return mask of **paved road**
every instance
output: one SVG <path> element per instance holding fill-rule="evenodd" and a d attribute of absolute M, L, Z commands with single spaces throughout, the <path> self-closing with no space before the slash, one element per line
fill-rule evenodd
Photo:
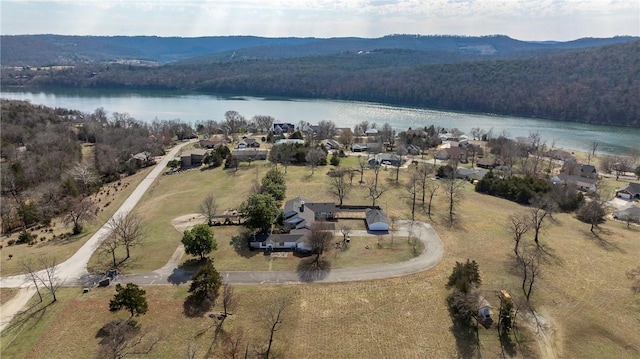
<path fill-rule="evenodd" d="M 434 229 L 428 224 L 421 222 L 413 222 L 404 220 L 398 222 L 394 235 L 400 237 L 414 236 L 424 243 L 424 251 L 411 260 L 398 263 L 329 270 L 277 271 L 225 271 L 221 272 L 223 279 L 231 283 L 242 284 L 298 283 L 305 282 L 339 282 L 369 280 L 396 277 L 420 272 L 433 267 L 442 260 L 444 253 L 444 245 Z M 169 284 L 180 284 L 188 282 L 193 273 L 185 271 L 177 267 L 183 249 L 178 248 L 167 265 L 160 269 L 149 273 L 130 275 L 124 275 L 117 278 L 116 283 L 134 283 L 142 285 Z M 376 236 L 366 231 L 353 231 L 350 235 L 355 237 L 368 236 Z M 350 245 L 357 245 L 355 242 Z M 336 235 L 340 235 L 339 231 Z"/>
<path fill-rule="evenodd" d="M 81 248 L 66 261 L 58 265 L 56 272 L 62 286 L 82 286 L 94 283 L 97 278 L 89 274 L 87 270 L 87 264 L 93 253 L 98 247 L 108 232 L 107 221 Z M 33 284 L 25 274 L 0 278 L 0 287 L 7 287 L 22 288 L 15 297 L 0 308 L 1 314 L 0 333 L 11 320 L 27 303 L 35 291 L 30 288 Z M 173 159 L 181 148 L 192 142 L 186 142 L 176 146 L 165 156 L 136 188 L 115 213 L 114 216 L 126 213 L 132 210 L 150 186 L 165 169 L 169 160 Z"/>

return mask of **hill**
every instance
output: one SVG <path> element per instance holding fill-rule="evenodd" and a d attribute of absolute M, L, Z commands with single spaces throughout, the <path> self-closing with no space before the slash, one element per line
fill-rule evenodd
<path fill-rule="evenodd" d="M 115 64 L 78 66 L 72 69 L 32 71 L 3 69 L 2 83 L 6 86 L 72 87 L 180 90 L 265 96 L 276 96 L 366 101 L 419 107 L 544 118 L 557 120 L 640 127 L 640 106 L 636 100 L 640 91 L 640 40 L 629 42 L 602 47 L 563 51 L 549 55 L 511 60 L 488 60 L 477 54 L 468 56 L 445 51 L 423 51 L 391 49 L 352 53 L 279 59 L 249 60 L 218 62 L 188 62 L 156 67 L 145 67 Z"/>
<path fill-rule="evenodd" d="M 364 52 L 383 49 L 400 49 L 422 51 L 442 51 L 460 55 L 480 55 L 492 58 L 507 58 L 514 53 L 525 53 L 529 56 L 545 52 L 579 48 L 594 47 L 631 41 L 633 37 L 619 37 L 598 39 L 588 38 L 565 42 L 529 42 L 516 40 L 502 35 L 475 37 L 451 36 L 391 35 L 378 38 L 360 38 L 354 37 L 332 38 L 270 38 L 250 36 L 229 36 L 186 38 L 176 37 L 136 36 L 112 36 L 17 35 L 13 36 L 0 36 L 0 61 L 5 66 L 36 66 L 71 65 L 118 62 L 158 65 L 198 57 L 208 57 L 205 62 L 234 60 L 286 58 L 335 54 Z"/>

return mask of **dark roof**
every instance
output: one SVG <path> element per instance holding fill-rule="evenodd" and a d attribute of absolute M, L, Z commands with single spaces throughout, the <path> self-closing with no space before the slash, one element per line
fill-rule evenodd
<path fill-rule="evenodd" d="M 365 210 L 367 226 L 374 223 L 382 222 L 387 224 L 390 222 L 389 221 L 386 215 L 382 210 L 372 209 L 367 209 Z"/>
<path fill-rule="evenodd" d="M 597 181 L 594 179 L 589 178 L 576 175 L 570 175 L 563 173 L 561 173 L 551 179 L 555 178 L 559 178 L 562 182 L 567 183 L 567 182 L 574 183 L 586 183 L 591 185 L 596 183 Z"/>
<path fill-rule="evenodd" d="M 298 226 L 297 225 L 305 221 L 303 218 L 298 217 L 294 217 L 294 218 L 289 219 L 285 221 L 285 223 Z"/>
<path fill-rule="evenodd" d="M 295 211 L 289 211 L 285 213 L 284 214 L 284 218 L 287 219 L 288 219 L 296 215 L 298 213 Z"/>
<path fill-rule="evenodd" d="M 594 173 L 596 172 L 596 168 L 592 165 L 581 165 L 581 167 L 580 171 L 584 173 Z"/>
<path fill-rule="evenodd" d="M 615 218 L 624 220 L 629 219 L 640 219 L 640 208 L 635 206 L 626 209 L 614 212 L 613 214 Z"/>
<path fill-rule="evenodd" d="M 627 186 L 623 188 L 618 190 L 618 191 L 625 190 L 632 194 L 640 194 L 640 183 L 638 183 L 630 182 Z"/>

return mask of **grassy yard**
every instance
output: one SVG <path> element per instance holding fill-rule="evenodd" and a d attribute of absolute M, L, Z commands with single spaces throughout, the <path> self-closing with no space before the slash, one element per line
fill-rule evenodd
<path fill-rule="evenodd" d="M 420 210 L 416 219 L 432 223 L 445 244 L 445 256 L 442 263 L 427 272 L 394 279 L 348 283 L 262 286 L 258 285 L 235 286 L 239 305 L 225 325 L 227 331 L 243 327 L 247 343 L 265 344 L 269 334 L 260 324 L 271 298 L 285 296 L 292 302 L 284 318 L 282 329 L 276 332 L 274 345 L 282 358 L 341 358 L 364 357 L 389 358 L 430 358 L 455 357 L 472 349 L 472 343 L 453 328 L 445 303 L 447 279 L 456 261 L 476 260 L 480 267 L 483 295 L 497 308 L 496 292 L 506 288 L 518 302 L 522 297 L 520 277 L 514 267 L 511 236 L 505 226 L 509 215 L 529 211 L 526 207 L 497 198 L 475 193 L 468 183 L 455 210 L 457 221 L 449 228 L 446 195 L 440 191 L 434 200 L 432 220 Z M 640 229 L 611 221 L 604 223 L 594 236 L 587 225 L 576 220 L 572 214 L 557 214 L 544 225 L 540 240 L 548 254 L 535 285 L 531 302 L 536 310 L 552 320 L 557 358 L 636 358 L 640 352 L 640 341 L 636 333 L 640 323 L 640 296 L 632 294 L 625 272 L 638 266 L 637 254 L 640 250 Z M 134 249 L 128 271 L 135 272 L 155 269 L 164 265 L 175 249 L 181 236 L 171 225 L 171 220 L 182 215 L 198 212 L 198 205 L 204 195 L 214 193 L 219 209 L 236 208 L 252 191 L 253 185 L 270 167 L 264 162 L 255 162 L 234 173 L 221 170 L 195 171 L 161 177 L 136 208 L 145 218 L 150 232 L 145 245 Z M 23 320 L 22 326 L 16 326 L 2 335 L 1 356 L 35 358 L 45 356 L 52 358 L 96 356 L 99 341 L 95 333 L 112 318 L 126 318 L 125 314 L 108 313 L 108 302 L 114 292 L 113 288 L 97 289 L 82 295 L 79 288 L 62 289 L 60 301 Z M 198 357 L 204 357 L 213 337 L 212 318 L 189 318 L 181 311 L 187 286 L 147 287 L 150 308 L 148 314 L 140 318 L 141 326 L 165 338 L 149 356 L 166 359 L 185 356 L 190 346 L 198 349 Z M 312 177 L 310 168 L 290 167 L 286 176 L 288 199 L 302 195 L 310 200 L 329 201 L 325 174 L 329 167 L 319 168 Z M 214 257 L 217 269 L 246 268 L 250 265 L 268 267 L 271 259 L 255 252 L 252 257 L 239 255 L 227 244 L 239 231 L 240 227 L 213 227 L 220 248 Z M 381 172 L 381 180 L 391 188 L 377 203 L 392 216 L 408 219 L 411 209 L 402 186 L 394 183 L 395 171 Z M 378 257 L 377 240 L 353 238 L 350 250 L 337 254 L 328 253 L 333 269 L 357 259 L 364 265 L 369 259 L 357 249 Z M 512 357 L 540 357 L 534 334 L 521 323 L 518 332 L 519 342 Z M 495 328 L 479 330 L 481 355 L 488 358 L 500 357 L 501 351 Z M 369 204 L 364 187 L 356 184 L 346 203 Z M 287 268 L 289 258 L 274 258 L 271 264 L 273 270 Z M 393 250 L 402 249 L 403 238 L 394 238 Z M 212 348 L 214 357 L 221 357 L 217 342 Z M 360 240 L 374 240 L 366 251 Z M 97 256 L 91 261 L 96 267 L 103 260 Z M 400 171 L 401 182 L 409 177 L 405 171 Z M 384 238 L 384 246 L 390 245 L 390 238 Z M 382 258 L 371 259 L 378 263 Z"/>

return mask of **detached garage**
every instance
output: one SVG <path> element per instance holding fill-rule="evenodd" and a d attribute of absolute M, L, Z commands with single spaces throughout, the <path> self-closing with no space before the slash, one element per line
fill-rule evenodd
<path fill-rule="evenodd" d="M 616 197 L 629 200 L 632 199 L 640 199 L 640 183 L 638 183 L 630 182 L 626 187 L 619 189 L 616 190 Z"/>
<path fill-rule="evenodd" d="M 384 231 L 389 232 L 389 221 L 386 215 L 382 210 L 374 209 L 366 209 L 365 213 L 366 215 L 366 221 L 367 227 L 369 231 Z"/>

